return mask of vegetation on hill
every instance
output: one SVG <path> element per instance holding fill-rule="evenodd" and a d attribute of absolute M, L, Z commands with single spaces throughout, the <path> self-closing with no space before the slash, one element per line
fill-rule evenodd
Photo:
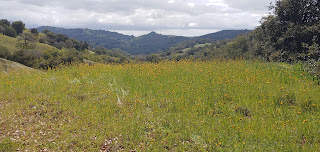
<path fill-rule="evenodd" d="M 141 36 L 134 38 L 130 41 L 130 42 L 133 47 L 131 48 L 130 49 L 130 53 L 137 54 L 147 54 L 162 51 L 166 50 L 171 46 L 180 42 L 190 39 L 190 38 L 179 36 L 170 36 L 154 33 L 156 32 L 151 32 L 151 33 Z"/>
<path fill-rule="evenodd" d="M 101 30 L 81 29 L 68 29 L 53 27 L 47 26 L 43 26 L 38 28 L 37 27 L 38 31 L 42 32 L 46 30 L 49 30 L 53 32 L 58 34 L 62 34 L 66 35 L 71 38 L 88 43 L 90 45 L 96 47 L 100 46 L 109 49 L 120 48 L 118 49 L 126 50 L 127 48 L 131 46 L 128 44 L 131 39 L 135 37 L 129 36 L 114 32 L 107 31 Z"/>
<path fill-rule="evenodd" d="M 95 66 L 81 65 L 70 66 L 44 72 L 16 73 L 9 75 L 0 74 L 0 121 L 1 125 L 0 146 L 4 151 L 18 149 L 24 151 L 97 151 L 101 150 L 112 151 L 227 151 L 317 151 L 320 147 L 319 135 L 320 99 L 320 87 L 311 80 L 305 78 L 304 73 L 297 71 L 300 67 L 284 64 L 255 62 L 249 61 L 211 61 L 204 62 L 200 61 L 161 62 L 157 64 L 151 63 L 134 63 L 118 65 L 104 65 L 100 64 Z"/>
<path fill-rule="evenodd" d="M 242 58 L 249 59 L 254 59 L 257 57 L 253 55 L 253 51 L 252 49 L 253 45 L 252 38 L 252 33 L 247 33 L 247 34 L 239 36 L 233 39 L 229 39 L 216 41 L 209 39 L 199 39 L 191 40 L 179 43 L 170 48 L 168 51 L 160 52 L 145 56 L 145 60 L 148 61 L 157 62 L 163 60 L 176 60 L 178 61 L 184 59 L 208 60 L 217 59 L 222 59 L 226 60 L 231 59 L 238 59 Z"/>
<path fill-rule="evenodd" d="M 56 34 L 48 30 L 45 30 L 44 33 L 38 33 L 37 29 L 32 29 L 28 30 L 24 28 L 24 23 L 20 21 L 11 23 L 5 19 L 1 19 L 0 25 L 7 26 L 13 26 L 12 29 L 16 29 L 19 34 L 14 37 L 9 37 L 4 30 L 2 34 L 4 35 L 0 34 L 0 57 L 14 61 L 30 67 L 43 69 L 52 68 L 57 66 L 61 64 L 68 64 L 77 62 L 81 64 L 84 60 L 91 61 L 90 63 L 98 62 L 105 63 L 121 63 L 129 60 L 128 55 L 117 50 L 110 50 L 99 48 L 89 50 L 89 46 L 86 42 L 82 42 L 74 39 L 70 39 L 68 36 L 61 34 Z M 23 29 L 21 33 L 21 28 Z M 17 26 L 19 25 L 23 27 Z"/>

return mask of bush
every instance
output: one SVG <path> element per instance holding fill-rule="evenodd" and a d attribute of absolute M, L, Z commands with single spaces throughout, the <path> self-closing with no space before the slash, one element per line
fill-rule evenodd
<path fill-rule="evenodd" d="M 0 58 L 4 58 L 7 59 L 10 57 L 10 53 L 8 49 L 5 47 L 0 45 Z"/>

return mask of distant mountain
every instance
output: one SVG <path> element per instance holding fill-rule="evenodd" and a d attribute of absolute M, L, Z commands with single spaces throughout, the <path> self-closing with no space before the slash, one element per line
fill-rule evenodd
<path fill-rule="evenodd" d="M 120 33 L 101 30 L 82 29 L 76 28 L 78 29 L 67 29 L 47 26 L 43 26 L 36 29 L 41 32 L 46 29 L 47 29 L 53 32 L 66 35 L 71 38 L 89 43 L 93 47 L 101 46 L 108 49 L 120 49 L 134 55 L 140 54 L 144 54 L 155 53 L 155 52 L 168 50 L 171 46 L 184 41 L 194 39 L 208 39 L 217 40 L 233 38 L 238 35 L 248 32 L 250 31 L 246 30 L 232 30 L 222 31 L 198 37 L 171 36 L 159 34 L 152 32 L 148 34 L 137 37 L 126 35 L 120 34 Z"/>
<path fill-rule="evenodd" d="M 66 35 L 71 38 L 81 41 L 85 41 L 86 42 L 92 46 L 101 46 L 109 49 L 118 48 L 123 49 L 121 50 L 126 50 L 130 47 L 128 43 L 129 43 L 130 40 L 134 38 L 134 36 L 130 36 L 121 34 L 116 32 L 112 32 L 103 30 L 80 29 L 81 28 L 73 29 L 68 29 L 55 27 L 47 26 L 43 26 L 36 29 L 41 32 L 46 29 L 58 34 L 62 34 Z"/>
<path fill-rule="evenodd" d="M 134 38 L 130 41 L 131 46 L 135 46 L 129 51 L 134 53 L 132 54 L 148 54 L 151 52 L 155 52 L 167 50 L 169 48 L 173 45 L 186 40 L 191 39 L 187 37 L 177 36 L 170 36 L 158 34 L 154 32 L 151 32 L 151 33 Z"/>

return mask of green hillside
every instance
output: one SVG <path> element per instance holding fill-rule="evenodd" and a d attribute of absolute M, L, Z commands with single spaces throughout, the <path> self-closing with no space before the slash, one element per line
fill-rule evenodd
<path fill-rule="evenodd" d="M 18 49 L 16 48 L 17 40 L 16 38 L 11 37 L 0 34 L 0 45 L 5 47 L 11 52 L 17 51 Z"/>
<path fill-rule="evenodd" d="M 18 42 L 18 39 L 16 38 L 11 37 L 3 35 L 0 34 L 0 46 L 2 46 L 6 48 L 12 53 L 15 51 L 18 51 L 18 48 L 16 46 Z M 41 52 L 51 49 L 53 49 L 53 47 L 46 44 L 40 43 L 35 43 L 36 45 L 37 46 L 33 49 L 37 51 L 43 51 Z"/>

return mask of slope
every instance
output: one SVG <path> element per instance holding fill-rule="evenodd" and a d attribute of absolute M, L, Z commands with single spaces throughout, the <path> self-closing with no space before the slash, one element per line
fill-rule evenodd
<path fill-rule="evenodd" d="M 116 32 L 112 32 L 103 30 L 80 29 L 81 28 L 72 29 L 68 29 L 55 27 L 47 26 L 43 26 L 36 29 L 41 32 L 46 29 L 51 31 L 57 34 L 63 34 L 68 36 L 69 37 L 77 40 L 86 42 L 92 46 L 96 47 L 97 46 L 101 46 L 105 48 L 110 49 L 118 48 L 123 50 L 127 50 L 130 46 L 129 41 L 135 37 L 121 34 Z"/>
<path fill-rule="evenodd" d="M 7 48 L 8 51 L 12 53 L 19 50 L 18 49 L 16 46 L 18 42 L 18 39 L 3 35 L 0 34 L 0 46 L 2 46 L 6 48 Z M 36 44 L 36 48 L 35 46 L 34 50 L 43 52 L 44 51 L 50 49 L 54 48 L 53 47 L 49 45 L 41 43 L 34 43 Z"/>
<path fill-rule="evenodd" d="M 35 70 L 31 68 L 23 65 L 19 63 L 11 61 L 1 58 L 0 59 L 0 73 L 8 73 L 16 71 L 21 71 L 25 70 L 28 71 L 32 71 Z"/>

